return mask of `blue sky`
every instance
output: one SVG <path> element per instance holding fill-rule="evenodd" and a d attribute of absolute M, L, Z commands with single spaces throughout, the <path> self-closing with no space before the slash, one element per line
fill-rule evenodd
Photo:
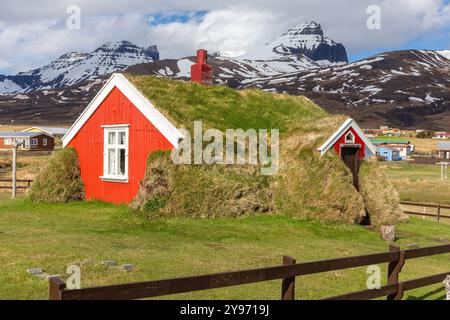
<path fill-rule="evenodd" d="M 162 58 L 176 58 L 192 55 L 198 47 L 203 47 L 211 51 L 226 50 L 241 54 L 253 51 L 287 31 L 290 27 L 311 20 L 319 22 L 327 36 L 346 46 L 350 60 L 357 60 L 383 51 L 409 49 L 430 49 L 437 50 L 450 49 L 450 0 L 276 0 L 229 0 L 225 1 L 207 0 L 130 0 L 125 4 L 118 0 L 33 0 L 2 0 L 2 9 L 0 13 L 0 74 L 11 74 L 36 68 L 46 64 L 68 51 L 78 51 L 89 52 L 108 41 L 127 40 L 141 46 L 158 45 Z M 381 11 L 381 30 L 368 30 L 366 23 L 368 16 L 366 10 L 370 5 L 378 5 Z M 81 28 L 76 30 L 67 29 L 66 22 L 69 17 L 67 9 L 74 4 L 81 10 Z"/>

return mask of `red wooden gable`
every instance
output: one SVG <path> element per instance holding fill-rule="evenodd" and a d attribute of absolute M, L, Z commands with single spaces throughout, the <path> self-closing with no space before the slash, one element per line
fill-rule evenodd
<path fill-rule="evenodd" d="M 344 144 L 349 144 L 345 142 L 345 138 L 350 131 L 355 136 L 355 140 L 353 144 L 357 144 L 361 146 L 359 154 L 360 158 L 360 159 L 364 159 L 365 153 L 365 144 L 361 137 L 358 135 L 354 129 L 350 127 L 344 134 L 342 134 L 333 146 L 334 149 L 336 153 L 340 156 L 341 156 L 341 146 Z"/>
<path fill-rule="evenodd" d="M 159 130 L 130 101 L 116 86 L 90 117 L 82 126 L 68 145 L 76 149 L 80 162 L 81 174 L 86 190 L 86 198 L 100 200 L 118 204 L 131 202 L 139 190 L 139 185 L 145 174 L 147 159 L 151 153 L 160 150 L 170 150 L 174 147 Z M 102 181 L 103 170 L 104 134 L 102 126 L 109 125 L 119 125 L 122 124 L 129 124 L 128 165 L 128 182 L 112 182 Z"/>

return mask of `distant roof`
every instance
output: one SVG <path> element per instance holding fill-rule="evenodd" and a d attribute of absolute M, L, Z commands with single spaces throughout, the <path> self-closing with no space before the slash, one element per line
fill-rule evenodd
<path fill-rule="evenodd" d="M 67 128 L 55 127 L 50 127 L 34 126 L 23 131 L 26 132 L 35 129 L 37 129 L 46 132 L 50 134 L 57 135 L 64 135 L 66 134 L 68 130 Z"/>
<path fill-rule="evenodd" d="M 394 139 L 384 138 L 380 139 L 374 138 L 376 139 L 371 139 L 371 142 L 376 145 L 381 144 L 408 144 L 411 142 L 408 140 L 402 139 L 398 139 L 392 138 Z"/>
<path fill-rule="evenodd" d="M 393 151 L 395 151 L 395 149 L 390 147 L 384 146 L 380 146 L 382 147 L 377 147 L 377 149 L 383 149 Z"/>
<path fill-rule="evenodd" d="M 43 134 L 42 132 L 16 132 L 0 131 L 0 137 L 3 138 L 29 138 L 37 136 Z"/>
<path fill-rule="evenodd" d="M 386 146 L 379 146 L 381 147 L 377 147 L 377 149 L 382 149 L 389 150 L 393 152 L 397 152 L 400 150 L 394 147 Z"/>
<path fill-rule="evenodd" d="M 450 150 L 450 142 L 438 142 L 438 146 L 437 149 L 440 150 Z"/>

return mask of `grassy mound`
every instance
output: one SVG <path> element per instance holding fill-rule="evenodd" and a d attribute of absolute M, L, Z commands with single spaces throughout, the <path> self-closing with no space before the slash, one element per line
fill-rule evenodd
<path fill-rule="evenodd" d="M 141 210 L 149 217 L 160 217 L 181 216 L 201 218 L 236 217 L 257 212 L 271 212 L 271 196 L 267 177 L 261 176 L 255 167 L 245 166 L 234 167 L 217 165 L 211 166 L 189 165 L 174 165 L 168 153 L 157 153 L 150 156 L 148 163 L 146 175 L 141 185 L 140 191 L 130 206 L 133 210 Z"/>
<path fill-rule="evenodd" d="M 36 180 L 33 184 L 28 196 L 33 202 L 46 202 L 50 203 L 67 202 L 77 200 L 84 200 L 85 196 L 84 190 L 84 186 L 81 179 L 78 159 L 76 151 L 72 148 L 68 148 L 60 151 L 56 152 L 49 162 L 47 166 L 38 176 Z"/>
<path fill-rule="evenodd" d="M 372 157 L 372 158 L 362 163 L 359 176 L 360 183 L 359 184 L 361 194 L 364 200 L 365 205 L 370 217 L 372 225 L 384 225 L 397 224 L 397 223 L 408 220 L 408 217 L 405 215 L 400 207 L 399 201 L 400 201 L 399 195 L 391 183 L 387 182 L 387 178 L 385 172 L 380 167 L 376 158 Z"/>
<path fill-rule="evenodd" d="M 238 91 L 222 86 L 203 86 L 195 84 L 152 77 L 127 77 L 164 114 L 175 124 L 192 132 L 194 120 L 202 120 L 204 129 L 215 128 L 224 131 L 228 129 L 280 129 L 280 166 L 277 176 L 262 177 L 257 167 L 215 165 L 211 166 L 188 165 L 176 166 L 170 160 L 168 154 L 159 154 L 150 157 L 146 175 L 138 195 L 131 205 L 132 209 L 144 212 L 149 216 L 171 216 L 178 215 L 194 217 L 238 216 L 257 213 L 285 214 L 301 218 L 313 218 L 325 221 L 341 221 L 357 223 L 363 220 L 367 213 L 376 212 L 380 216 L 397 216 L 398 201 L 388 192 L 374 194 L 370 192 L 360 193 L 353 187 L 351 173 L 332 151 L 321 157 L 317 149 L 345 120 L 344 116 L 329 115 L 305 97 L 268 93 L 257 90 Z M 386 177 L 382 174 L 377 178 L 384 187 L 388 185 Z M 387 204 L 381 207 L 372 205 L 378 200 Z M 379 219 L 375 218 L 373 222 L 378 223 Z"/>

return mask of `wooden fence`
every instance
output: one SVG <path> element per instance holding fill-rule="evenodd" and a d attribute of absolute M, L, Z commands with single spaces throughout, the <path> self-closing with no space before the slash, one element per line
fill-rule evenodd
<path fill-rule="evenodd" d="M 30 188 L 32 183 L 35 180 L 25 179 L 18 179 L 16 180 L 17 184 L 17 189 L 22 190 L 28 189 Z M 0 183 L 7 183 L 11 184 L 7 186 L 1 185 L 0 184 L 0 189 L 12 189 L 12 179 L 0 179 Z"/>
<path fill-rule="evenodd" d="M 407 210 L 403 212 L 410 215 L 413 215 L 425 217 L 431 217 L 436 218 L 437 222 L 438 221 L 442 218 L 450 219 L 450 215 L 445 215 L 441 213 L 442 209 L 450 209 L 450 206 L 446 205 L 436 204 L 431 204 L 412 202 L 403 201 L 399 204 L 416 207 L 420 207 L 424 208 L 424 212 L 420 212 L 410 211 Z M 435 213 L 427 212 L 426 213 L 426 208 L 434 208 L 436 212 Z"/>
<path fill-rule="evenodd" d="M 450 272 L 450 267 L 448 272 L 403 282 L 399 282 L 399 275 L 406 260 L 411 259 L 441 254 L 450 253 L 450 245 L 443 245 L 417 249 L 403 250 L 391 244 L 388 252 L 334 259 L 303 263 L 297 264 L 294 258 L 287 256 L 283 257 L 283 265 L 263 268 L 196 276 L 163 280 L 77 289 L 73 290 L 68 290 L 64 281 L 59 277 L 53 277 L 49 279 L 49 300 L 88 300 L 139 299 L 233 286 L 274 280 L 281 279 L 281 299 L 286 300 L 295 300 L 295 287 L 296 277 L 301 276 L 346 269 L 383 263 L 388 263 L 387 285 L 377 289 L 370 289 L 329 298 L 338 300 L 351 299 L 372 299 L 386 296 L 390 300 L 398 300 L 402 298 L 405 291 L 442 282 Z"/>

